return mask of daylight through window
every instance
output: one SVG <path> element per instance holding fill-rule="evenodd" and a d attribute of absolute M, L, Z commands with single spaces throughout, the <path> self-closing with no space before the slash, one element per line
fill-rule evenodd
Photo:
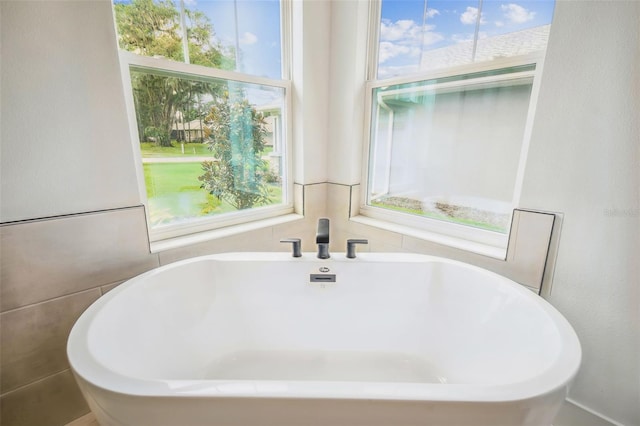
<path fill-rule="evenodd" d="M 209 228 L 272 216 L 290 211 L 286 129 L 289 82 L 283 76 L 280 2 L 276 0 L 246 1 L 114 0 L 114 12 L 126 83 L 135 115 L 135 125 L 144 178 L 144 186 L 151 239 L 157 240 Z"/>
<path fill-rule="evenodd" d="M 482 241 L 487 232 L 506 235 L 509 229 L 512 209 L 516 206 L 521 159 L 526 152 L 527 130 L 532 121 L 531 105 L 536 80 L 546 46 L 554 5 L 553 1 L 502 2 L 490 0 L 461 1 L 439 0 L 402 1 L 382 0 L 378 32 L 377 77 L 368 81 L 371 116 L 366 200 L 362 213 L 405 224 L 409 222 L 438 232 L 452 225 L 477 229 L 477 240 Z M 474 231 L 464 231 L 472 240 Z M 505 238 L 489 239 L 495 241 L 507 242 Z"/>

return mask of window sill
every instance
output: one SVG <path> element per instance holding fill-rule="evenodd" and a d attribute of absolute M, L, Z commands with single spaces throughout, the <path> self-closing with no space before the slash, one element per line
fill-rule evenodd
<path fill-rule="evenodd" d="M 290 214 L 229 226 L 213 230 L 207 231 L 156 241 L 150 243 L 150 249 L 151 253 L 156 253 L 168 250 L 187 246 L 217 239 L 231 236 L 269 227 L 304 219 L 302 215 L 292 213 Z"/>
<path fill-rule="evenodd" d="M 505 260 L 506 256 L 507 248 L 494 246 L 434 232 L 420 229 L 404 225 L 401 225 L 374 218 L 359 215 L 350 218 L 354 222 L 369 226 L 431 242 L 466 251 L 501 260 Z"/>

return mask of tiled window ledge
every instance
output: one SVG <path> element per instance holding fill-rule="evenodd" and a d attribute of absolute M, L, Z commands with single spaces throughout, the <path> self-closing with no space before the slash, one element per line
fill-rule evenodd
<path fill-rule="evenodd" d="M 286 215 L 234 225 L 213 230 L 201 232 L 183 236 L 171 238 L 150 243 L 150 249 L 152 253 L 158 253 L 164 251 L 183 247 L 244 233 L 304 219 L 302 215 L 293 213 Z"/>
<path fill-rule="evenodd" d="M 504 260 L 506 256 L 506 247 L 502 248 L 450 236 L 393 223 L 360 215 L 352 217 L 350 220 L 362 224 L 413 237 L 455 248 L 475 253 L 500 260 Z"/>

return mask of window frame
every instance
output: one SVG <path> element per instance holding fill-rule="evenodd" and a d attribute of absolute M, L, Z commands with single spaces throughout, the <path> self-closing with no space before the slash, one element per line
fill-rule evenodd
<path fill-rule="evenodd" d="M 280 0 L 281 38 L 281 61 L 282 79 L 276 79 L 257 76 L 240 72 L 213 68 L 166 59 L 140 55 L 121 49 L 117 46 L 126 107 L 140 199 L 145 208 L 149 240 L 153 243 L 218 229 L 272 218 L 294 213 L 294 197 L 292 125 L 292 112 L 291 49 L 292 33 L 290 0 Z M 145 181 L 143 162 L 137 126 L 137 119 L 130 70 L 142 71 L 146 70 L 189 79 L 215 79 L 280 88 L 284 90 L 283 131 L 284 135 L 283 154 L 283 162 L 282 203 L 272 206 L 263 206 L 215 215 L 192 218 L 185 222 L 163 225 L 154 229 L 150 225 L 150 212 Z"/>
<path fill-rule="evenodd" d="M 532 88 L 521 146 L 512 200 L 512 210 L 520 207 L 520 198 L 540 85 L 541 76 L 546 50 L 518 56 L 430 70 L 377 80 L 379 39 L 381 16 L 381 0 L 375 0 L 370 3 L 364 105 L 365 113 L 362 156 L 362 169 L 359 214 L 363 219 L 357 217 L 351 219 L 415 237 L 501 259 L 505 259 L 510 230 L 505 234 L 461 224 L 401 212 L 369 205 L 370 172 L 371 160 L 370 155 L 373 133 L 372 125 L 374 120 L 373 114 L 374 92 L 376 88 L 475 73 L 534 64 Z M 461 89 L 468 84 L 474 80 L 461 80 L 458 85 Z M 504 74 L 503 79 L 508 80 L 511 74 Z M 496 76 L 493 81 L 499 81 L 501 76 Z M 448 86 L 455 88 L 455 83 Z"/>

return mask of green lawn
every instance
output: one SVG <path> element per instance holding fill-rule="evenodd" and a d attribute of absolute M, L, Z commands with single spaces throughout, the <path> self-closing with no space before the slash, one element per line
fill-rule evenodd
<path fill-rule="evenodd" d="M 140 143 L 140 147 L 143 158 L 181 157 L 198 157 L 211 156 L 211 153 L 208 148 L 208 145 L 204 143 L 184 143 L 184 155 L 182 151 L 182 144 L 176 141 L 172 141 L 172 147 L 162 147 L 150 142 L 146 142 Z M 262 155 L 268 155 L 274 148 L 268 145 L 263 152 Z"/>
<path fill-rule="evenodd" d="M 211 152 L 209 150 L 207 145 L 202 143 L 188 143 L 184 144 L 184 155 L 182 152 L 182 144 L 172 140 L 172 147 L 162 147 L 150 142 L 144 142 L 140 144 L 141 152 L 143 158 L 177 157 L 188 156 L 211 156 Z"/>
<path fill-rule="evenodd" d="M 451 222 L 496 232 L 503 233 L 507 233 L 508 229 L 493 224 L 475 220 L 453 217 L 442 214 L 410 208 L 397 206 L 397 205 L 386 204 L 383 202 L 375 201 L 370 204 L 373 206 L 401 212 L 449 222 Z"/>
<path fill-rule="evenodd" d="M 202 174 L 201 163 L 197 162 L 191 163 L 147 163 L 143 164 L 147 194 L 148 198 L 181 192 L 200 191 L 200 183 L 197 178 Z"/>
<path fill-rule="evenodd" d="M 225 201 L 220 202 L 200 187 L 201 182 L 197 179 L 202 173 L 201 162 L 191 162 L 187 163 L 147 163 L 143 164 L 150 213 L 151 225 L 153 226 L 178 220 L 235 211 L 236 209 Z M 280 186 L 269 186 L 272 204 L 279 204 L 282 200 L 282 191 Z"/>

